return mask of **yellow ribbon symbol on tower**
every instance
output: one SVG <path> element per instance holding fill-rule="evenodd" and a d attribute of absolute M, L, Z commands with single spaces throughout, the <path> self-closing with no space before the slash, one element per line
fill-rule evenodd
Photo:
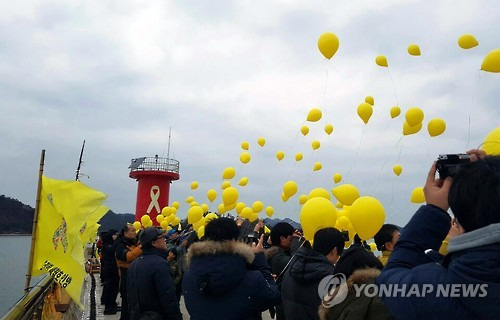
<path fill-rule="evenodd" d="M 155 185 L 151 187 L 150 193 L 151 201 L 147 210 L 147 214 L 150 214 L 153 207 L 156 209 L 157 213 L 159 213 L 161 212 L 160 207 L 158 201 L 160 194 L 160 188 L 156 185 Z"/>

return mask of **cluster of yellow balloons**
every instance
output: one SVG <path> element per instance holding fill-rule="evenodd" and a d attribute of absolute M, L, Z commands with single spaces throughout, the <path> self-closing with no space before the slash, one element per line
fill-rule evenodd
<path fill-rule="evenodd" d="M 180 223 L 180 218 L 176 215 L 177 211 L 180 206 L 179 202 L 173 202 L 171 207 L 164 207 L 161 211 L 161 213 L 156 216 L 156 220 L 163 229 L 167 231 L 171 229 L 171 227 L 177 227 Z M 153 221 L 147 213 L 140 217 L 140 221 L 136 221 L 132 224 L 135 230 L 138 231 L 142 228 L 145 228 L 153 226 Z"/>

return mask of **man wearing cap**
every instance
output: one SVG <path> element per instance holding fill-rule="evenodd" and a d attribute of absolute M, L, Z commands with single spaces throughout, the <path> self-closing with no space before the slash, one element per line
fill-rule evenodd
<path fill-rule="evenodd" d="M 170 268 L 166 259 L 167 255 L 167 247 L 165 235 L 163 230 L 152 227 L 147 227 L 141 234 L 139 240 L 142 246 L 142 256 L 133 261 L 128 271 L 128 292 L 130 317 L 134 320 L 144 317 L 149 317 L 155 319 L 170 319 L 181 320 L 182 316 L 176 296 L 174 284 L 170 274 Z"/>

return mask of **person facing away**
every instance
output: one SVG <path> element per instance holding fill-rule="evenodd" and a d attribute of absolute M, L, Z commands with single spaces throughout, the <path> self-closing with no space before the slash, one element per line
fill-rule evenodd
<path fill-rule="evenodd" d="M 430 169 L 424 189 L 427 204 L 420 207 L 405 227 L 386 266 L 377 280 L 378 285 L 403 285 L 415 287 L 422 292 L 424 286 L 431 286 L 433 291 L 424 295 L 405 297 L 383 297 L 384 303 L 397 318 L 406 319 L 489 319 L 498 318 L 500 311 L 498 300 L 500 291 L 500 156 L 487 156 L 482 150 L 470 150 L 471 162 L 461 165 L 453 178 L 447 177 L 444 181 L 435 177 L 436 163 Z M 447 211 L 451 207 L 459 234 L 449 239 L 448 252 L 442 263 L 436 263 L 424 252 L 429 249 L 437 251 L 451 228 L 451 219 Z"/>
<path fill-rule="evenodd" d="M 170 273 L 170 268 L 167 259 L 167 247 L 165 235 L 163 230 L 152 227 L 148 227 L 142 232 L 139 240 L 142 246 L 142 255 L 133 261 L 130 266 L 128 272 L 128 293 L 130 318 L 133 320 L 146 318 L 182 320 L 182 315 L 180 311 L 175 291 L 175 286 Z"/>
<path fill-rule="evenodd" d="M 127 292 L 127 272 L 131 262 L 142 254 L 141 245 L 137 245 L 136 232 L 132 225 L 127 224 L 122 229 L 119 236 L 115 241 L 115 252 L 116 260 L 120 276 L 120 293 L 122 300 L 122 305 L 120 317 L 120 320 L 129 320 Z"/>
<path fill-rule="evenodd" d="M 105 306 L 104 314 L 116 314 L 118 310 L 116 300 L 119 290 L 119 276 L 117 264 L 115 258 L 114 237 L 117 231 L 115 230 L 108 230 L 102 237 L 101 279 L 103 285 L 103 289 L 101 299 L 102 302 Z"/>
<path fill-rule="evenodd" d="M 370 252 L 361 246 L 352 246 L 343 252 L 335 267 L 335 277 L 341 277 L 346 280 L 345 284 L 338 286 L 339 290 L 336 292 L 329 292 L 327 287 L 322 292 L 327 292 L 324 296 L 318 311 L 320 320 L 335 320 L 339 319 L 348 320 L 372 320 L 393 319 L 381 300 L 377 295 L 366 295 L 364 290 L 356 290 L 354 286 L 373 285 L 383 266 L 381 262 Z"/>
<path fill-rule="evenodd" d="M 263 235 L 258 243 L 251 246 L 236 240 L 239 234 L 239 230 L 235 222 L 228 218 L 219 218 L 209 222 L 205 228 L 204 241 L 193 243 L 189 248 L 187 256 L 188 269 L 183 278 L 183 291 L 186 307 L 192 319 L 197 320 L 201 319 L 232 320 L 261 319 L 261 313 L 280 301 L 280 296 L 263 253 Z"/>
<path fill-rule="evenodd" d="M 374 237 L 374 240 L 378 250 L 382 252 L 382 255 L 378 258 L 384 266 L 386 265 L 390 255 L 393 251 L 394 247 L 399 239 L 400 235 L 399 227 L 395 225 L 391 224 L 384 224 Z"/>
<path fill-rule="evenodd" d="M 281 287 L 282 301 L 284 311 L 285 319 L 290 320 L 298 319 L 296 320 L 319 319 L 318 312 L 318 308 L 321 303 L 322 298 L 318 293 L 318 287 L 321 280 L 326 277 L 334 274 L 334 266 L 343 250 L 344 244 L 344 239 L 340 231 L 334 228 L 325 228 L 318 230 L 315 234 L 312 249 L 306 243 L 298 250 L 289 266 L 285 272 Z"/>

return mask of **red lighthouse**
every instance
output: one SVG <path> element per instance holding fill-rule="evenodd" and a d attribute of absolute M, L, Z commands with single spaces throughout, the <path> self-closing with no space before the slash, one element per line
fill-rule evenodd
<path fill-rule="evenodd" d="M 179 161 L 172 159 L 159 157 L 157 155 L 154 157 L 145 157 L 133 159 L 129 168 L 131 169 L 129 177 L 138 180 L 137 199 L 135 217 L 135 221 L 140 221 L 141 217 L 146 214 L 150 215 L 151 219 L 155 225 L 157 225 L 156 216 L 161 213 L 162 208 L 169 205 L 169 194 L 171 182 L 179 179 Z"/>

